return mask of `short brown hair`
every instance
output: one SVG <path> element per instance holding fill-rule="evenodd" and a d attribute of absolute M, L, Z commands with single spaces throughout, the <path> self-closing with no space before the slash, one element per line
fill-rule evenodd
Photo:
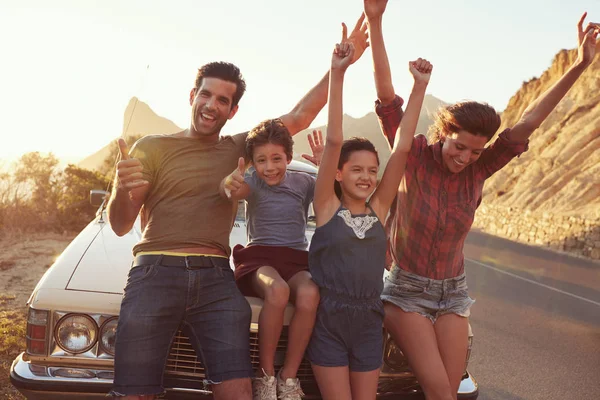
<path fill-rule="evenodd" d="M 249 132 L 246 141 L 246 158 L 251 161 L 253 160 L 254 149 L 258 146 L 265 145 L 269 143 L 279 145 L 283 147 L 288 160 L 291 160 L 293 156 L 293 140 L 288 130 L 281 120 L 278 118 L 263 121 Z"/>
<path fill-rule="evenodd" d="M 458 132 L 463 130 L 475 135 L 483 136 L 490 140 L 494 135 L 500 126 L 501 122 L 501 118 L 494 108 L 485 103 L 480 103 L 472 101 L 467 101 L 454 104 L 441 109 L 436 115 L 434 123 L 431 127 L 429 132 L 432 139 L 438 141 L 449 134 Z"/>
<path fill-rule="evenodd" d="M 211 62 L 200 67 L 196 76 L 195 83 L 195 88 L 200 88 L 201 85 L 204 78 L 216 78 L 236 84 L 236 91 L 233 97 L 231 107 L 235 107 L 239 102 L 246 90 L 246 83 L 238 67 L 231 63 L 225 62 Z"/>

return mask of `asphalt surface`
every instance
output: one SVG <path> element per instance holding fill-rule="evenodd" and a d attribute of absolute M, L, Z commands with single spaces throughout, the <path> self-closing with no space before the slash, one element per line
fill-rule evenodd
<path fill-rule="evenodd" d="M 470 295 L 477 300 L 471 311 L 471 324 L 474 334 L 474 348 L 469 369 L 479 383 L 481 400 L 507 400 L 600 399 L 600 263 L 573 257 L 536 247 L 526 246 L 474 231 L 470 234 L 465 247 L 466 269 Z"/>

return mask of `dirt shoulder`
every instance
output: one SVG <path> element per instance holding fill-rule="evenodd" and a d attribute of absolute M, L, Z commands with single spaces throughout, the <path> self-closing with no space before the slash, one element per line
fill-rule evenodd
<path fill-rule="evenodd" d="M 32 291 L 39 280 L 74 237 L 76 235 L 62 235 L 51 233 L 2 238 L 0 241 L 0 303 L 0 398 L 8 400 L 24 399 L 12 386 L 9 380 L 9 369 L 14 358 L 25 348 L 26 303 Z"/>

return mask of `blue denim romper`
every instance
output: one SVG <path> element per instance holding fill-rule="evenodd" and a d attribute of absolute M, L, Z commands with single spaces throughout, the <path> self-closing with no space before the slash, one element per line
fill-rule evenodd
<path fill-rule="evenodd" d="M 381 367 L 383 358 L 383 340 L 382 327 L 384 312 L 380 297 L 383 287 L 383 274 L 385 266 L 386 238 L 384 228 L 372 209 L 369 214 L 353 215 L 341 205 L 329 222 L 315 230 L 309 250 L 309 265 L 313 280 L 320 288 L 320 299 L 315 326 L 307 351 L 307 357 L 313 364 L 328 367 L 349 366 L 351 371 L 361 372 L 372 371 Z"/>

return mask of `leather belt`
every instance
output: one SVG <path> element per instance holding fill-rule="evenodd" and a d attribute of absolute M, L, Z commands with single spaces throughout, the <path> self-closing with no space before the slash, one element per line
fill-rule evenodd
<path fill-rule="evenodd" d="M 144 255 L 136 256 L 134 262 L 134 266 L 145 265 L 157 265 L 169 267 L 183 267 L 189 269 L 212 268 L 219 266 L 220 267 L 229 267 L 229 259 L 221 257 L 199 256 L 178 256 L 155 254 Z"/>

